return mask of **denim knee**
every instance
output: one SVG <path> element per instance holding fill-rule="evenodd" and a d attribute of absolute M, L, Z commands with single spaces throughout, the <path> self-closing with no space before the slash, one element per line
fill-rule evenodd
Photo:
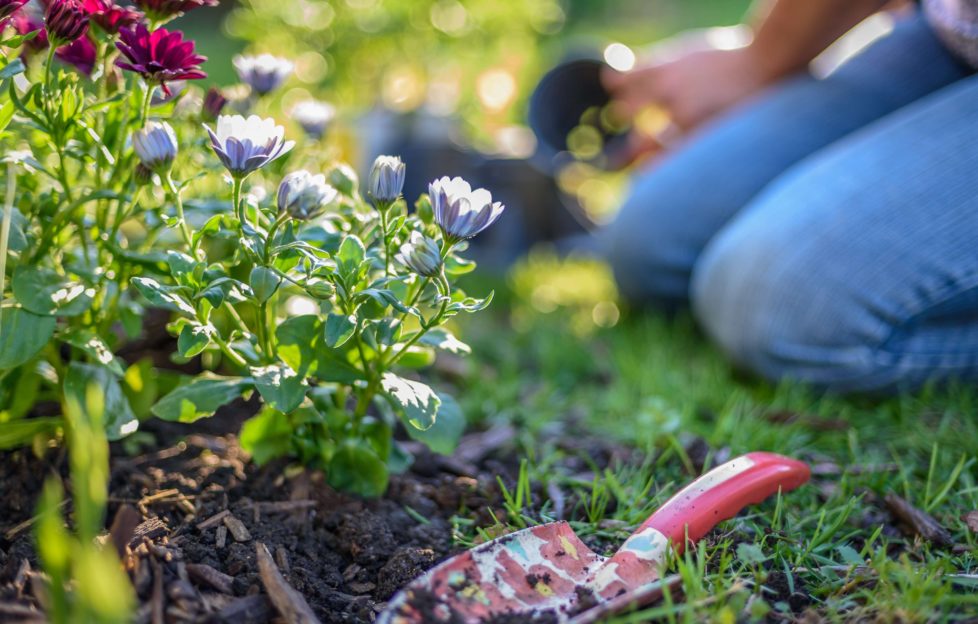
<path fill-rule="evenodd" d="M 872 344 L 880 339 L 880 327 L 860 305 L 822 278 L 811 254 L 792 255 L 789 251 L 790 242 L 750 237 L 747 232 L 722 233 L 704 252 L 694 269 L 690 293 L 693 310 L 702 327 L 732 360 L 772 380 L 792 379 L 839 391 L 880 388 L 885 383 L 876 377 L 884 372 L 872 354 Z"/>

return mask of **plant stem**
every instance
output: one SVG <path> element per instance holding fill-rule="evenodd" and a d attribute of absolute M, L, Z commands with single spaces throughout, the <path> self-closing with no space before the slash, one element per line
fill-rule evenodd
<path fill-rule="evenodd" d="M 246 338 L 251 332 L 247 325 L 234 307 L 229 301 L 225 300 L 224 304 L 230 317 L 234 322 L 236 326 Z"/>
<path fill-rule="evenodd" d="M 0 332 L 2 332 L 2 324 L 3 302 L 5 287 L 5 277 L 7 253 L 12 217 L 13 205 L 15 200 L 16 186 L 15 165 L 12 163 L 8 163 L 7 172 L 7 187 L 5 200 L 3 220 L 0 226 Z"/>
<path fill-rule="evenodd" d="M 165 178 L 168 190 L 173 196 L 177 211 L 178 218 L 180 223 L 180 228 L 184 241 L 191 253 L 192 257 L 196 260 L 198 259 L 197 248 L 193 242 L 193 238 L 185 218 L 184 210 L 181 191 L 178 189 L 169 172 L 168 172 Z"/>
<path fill-rule="evenodd" d="M 149 115 L 153 91 L 153 87 L 148 83 L 146 83 L 146 90 L 143 101 L 141 111 L 141 115 L 142 125 L 145 126 L 149 119 Z"/>
<path fill-rule="evenodd" d="M 381 222 L 381 233 L 384 252 L 384 273 L 385 277 L 390 276 L 389 264 L 390 266 L 390 253 L 388 237 L 388 211 L 390 210 L 391 204 L 382 201 L 378 206 Z"/>
<path fill-rule="evenodd" d="M 243 181 L 240 177 L 233 177 L 233 182 L 232 199 L 234 208 L 234 212 L 242 228 L 245 224 L 245 216 L 244 211 L 241 205 L 241 193 Z"/>
<path fill-rule="evenodd" d="M 273 239 L 277 231 L 282 224 L 289 219 L 289 215 L 287 212 L 283 212 L 277 219 L 273 221 L 266 237 L 264 248 L 264 258 L 266 263 L 270 261 L 269 255 Z"/>
<path fill-rule="evenodd" d="M 115 239 L 121 226 L 130 215 L 134 212 L 135 208 L 138 204 L 142 191 L 141 187 L 137 186 L 127 207 L 119 212 L 113 219 L 113 225 L 108 239 L 111 244 Z"/>
<path fill-rule="evenodd" d="M 259 304 L 258 321 L 258 335 L 262 351 L 268 361 L 273 361 L 274 357 L 272 346 L 270 331 L 268 323 L 268 302 L 266 301 Z"/>
<path fill-rule="evenodd" d="M 56 47 L 52 45 L 49 48 L 45 67 L 44 84 L 44 90 L 46 95 L 50 95 L 50 86 L 51 72 L 56 51 Z"/>
<path fill-rule="evenodd" d="M 422 320 L 421 327 L 410 340 L 407 341 L 389 361 L 383 362 L 381 368 L 393 366 L 407 351 L 411 347 L 415 344 L 432 328 L 438 325 L 445 313 L 450 300 L 450 286 L 443 273 L 436 282 L 442 292 L 444 299 L 439 310 L 431 319 L 426 322 Z"/>
<path fill-rule="evenodd" d="M 236 352 L 232 349 L 230 347 L 224 339 L 216 332 L 215 332 L 213 336 L 214 341 L 216 342 L 223 353 L 236 365 L 243 368 L 247 367 L 247 362 Z"/>

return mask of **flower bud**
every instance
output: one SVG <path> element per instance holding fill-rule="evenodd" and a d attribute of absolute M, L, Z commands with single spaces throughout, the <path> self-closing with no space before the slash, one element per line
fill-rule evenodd
<path fill-rule="evenodd" d="M 87 32 L 89 21 L 89 15 L 80 0 L 53 0 L 47 7 L 45 14 L 45 27 L 51 46 L 58 47 L 73 42 Z"/>
<path fill-rule="evenodd" d="M 153 183 L 154 172 L 141 163 L 137 163 L 134 169 L 134 180 L 137 186 L 146 186 Z"/>
<path fill-rule="evenodd" d="M 168 172 L 178 152 L 178 143 L 174 130 L 168 123 L 151 121 L 147 123 L 145 127 L 133 133 L 132 138 L 133 148 L 142 165 L 153 172 L 164 173 Z"/>
<path fill-rule="evenodd" d="M 405 180 L 405 165 L 398 156 L 379 156 L 374 162 L 370 176 L 369 192 L 375 201 L 389 204 L 397 200 L 402 192 Z"/>
<path fill-rule="evenodd" d="M 442 260 L 439 247 L 435 241 L 426 237 L 420 232 L 415 230 L 411 232 L 408 242 L 401 246 L 399 253 L 394 256 L 396 260 L 416 273 L 425 277 L 434 277 L 439 275 L 441 271 Z"/>
<path fill-rule="evenodd" d="M 283 179 L 278 189 L 277 204 L 280 213 L 287 212 L 293 218 L 299 220 L 308 220 L 320 215 L 338 198 L 338 190 L 326 183 L 324 175 L 320 174 L 314 176 L 303 169 L 289 174 Z"/>
<path fill-rule="evenodd" d="M 211 87 L 203 98 L 201 115 L 204 120 L 213 122 L 220 116 L 224 108 L 229 101 L 217 87 Z"/>
<path fill-rule="evenodd" d="M 330 298 L 335 292 L 335 287 L 329 282 L 325 280 L 311 280 L 305 284 L 305 289 L 308 294 L 315 299 L 321 300 Z"/>
<path fill-rule="evenodd" d="M 359 186 L 359 179 L 357 174 L 353 168 L 343 162 L 333 167 L 329 173 L 329 183 L 333 186 L 342 194 L 349 197 L 355 194 Z"/>

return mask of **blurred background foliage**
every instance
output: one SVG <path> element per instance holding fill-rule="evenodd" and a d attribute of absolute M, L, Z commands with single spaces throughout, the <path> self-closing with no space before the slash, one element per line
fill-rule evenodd
<path fill-rule="evenodd" d="M 684 29 L 738 23 L 750 0 L 426 0 L 224 0 L 219 8 L 194 12 L 177 22 L 212 60 L 204 66 L 217 84 L 231 85 L 236 81 L 228 59 L 237 52 L 270 53 L 296 61 L 295 76 L 277 98 L 283 113 L 300 101 L 315 98 L 333 103 L 341 113 L 331 133 L 334 156 L 354 162 L 363 162 L 383 148 L 370 133 L 389 136 L 390 115 L 378 120 L 377 112 L 392 113 L 416 125 L 424 119 L 424 133 L 439 135 L 460 148 L 495 158 L 526 158 L 534 154 L 535 140 L 525 125 L 527 100 L 537 81 L 552 66 L 568 55 L 600 54 L 605 45 L 617 41 L 638 48 Z M 571 196 L 591 218 L 605 218 L 619 202 L 626 178 L 577 167 L 556 178 L 562 192 Z"/>

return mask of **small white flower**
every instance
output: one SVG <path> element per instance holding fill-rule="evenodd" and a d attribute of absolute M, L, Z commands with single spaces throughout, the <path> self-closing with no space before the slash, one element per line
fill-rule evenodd
<path fill-rule="evenodd" d="M 493 202 L 491 194 L 488 190 L 482 188 L 473 190 L 468 182 L 458 176 L 451 179 L 446 176 L 429 183 L 429 195 L 435 220 L 441 228 L 448 241 L 454 242 L 472 238 L 494 223 L 504 211 L 504 206 L 499 202 Z"/>
<path fill-rule="evenodd" d="M 223 115 L 218 117 L 216 131 L 205 125 L 212 141 L 212 148 L 233 177 L 240 179 L 271 162 L 288 152 L 294 147 L 294 141 L 284 141 L 284 129 L 271 118 L 263 118 L 253 115 L 246 118 L 239 115 L 227 116 Z"/>
<path fill-rule="evenodd" d="M 133 148 L 142 165 L 149 170 L 158 172 L 165 171 L 169 169 L 178 152 L 178 142 L 173 128 L 166 122 L 149 121 L 142 129 L 135 131 L 132 135 L 132 142 Z"/>
<path fill-rule="evenodd" d="M 318 139 L 322 137 L 337 113 L 335 107 L 328 103 L 314 100 L 308 100 L 299 103 L 292 109 L 291 116 L 310 137 Z"/>
<path fill-rule="evenodd" d="M 280 87 L 294 70 L 294 65 L 291 61 L 268 54 L 262 54 L 257 56 L 250 56 L 238 55 L 233 58 L 233 65 L 241 81 L 249 85 L 253 91 L 260 95 L 264 95 Z"/>
<path fill-rule="evenodd" d="M 408 268 L 425 277 L 434 277 L 440 274 L 442 262 L 439 248 L 436 242 L 426 237 L 420 232 L 416 230 L 411 232 L 409 240 L 401 246 L 399 253 L 395 255 L 395 259 Z"/>
<path fill-rule="evenodd" d="M 283 178 L 278 190 L 277 203 L 280 212 L 287 212 L 294 218 L 300 220 L 307 220 L 322 214 L 337 198 L 339 194 L 335 188 L 326 183 L 324 174 L 314 175 L 303 169 L 289 174 Z"/>
<path fill-rule="evenodd" d="M 393 202 L 399 198 L 405 182 L 405 165 L 398 156 L 378 156 L 375 161 L 370 174 L 369 187 L 370 194 L 376 201 L 388 203 Z"/>

